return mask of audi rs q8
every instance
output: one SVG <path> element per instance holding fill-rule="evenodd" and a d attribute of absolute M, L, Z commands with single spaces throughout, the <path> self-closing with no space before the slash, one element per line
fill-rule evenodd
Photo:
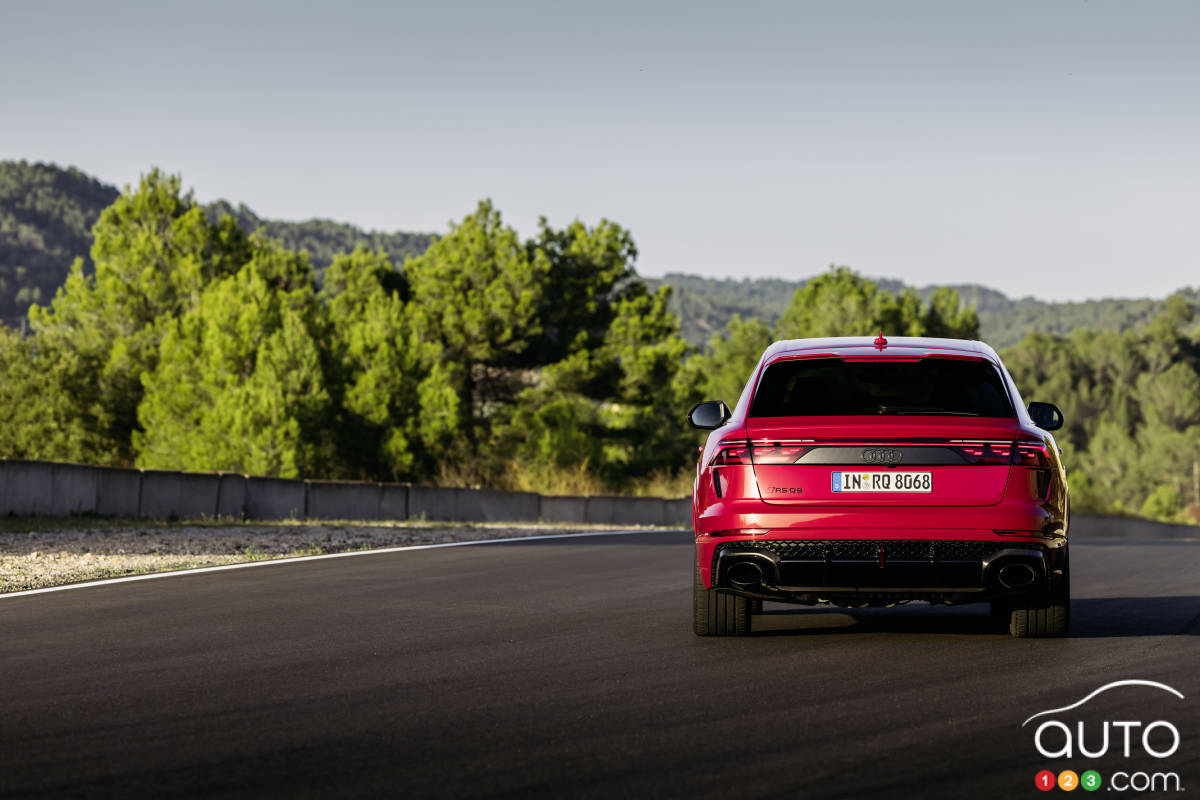
<path fill-rule="evenodd" d="M 1064 422 L 1060 410 L 1048 403 L 1024 404 L 1013 381 L 993 348 L 981 342 L 931 338 L 877 337 L 778 340 L 765 351 L 733 410 L 718 400 L 698 404 L 687 415 L 692 426 L 711 431 L 701 452 L 693 494 L 695 544 L 694 629 L 698 635 L 746 635 L 763 601 L 860 607 L 914 600 L 950 604 L 988 602 L 994 618 L 1015 636 L 1064 636 L 1068 627 L 1070 592 L 1068 553 L 1069 497 L 1065 471 L 1052 433 Z"/>

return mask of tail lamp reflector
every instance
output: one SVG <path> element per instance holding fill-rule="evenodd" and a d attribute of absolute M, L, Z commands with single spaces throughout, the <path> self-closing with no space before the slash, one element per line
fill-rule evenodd
<path fill-rule="evenodd" d="M 1013 446 L 1011 442 L 971 442 L 957 444 L 956 448 L 970 463 L 980 465 L 1006 465 L 1010 463 Z"/>
<path fill-rule="evenodd" d="M 747 535 L 759 535 L 769 533 L 769 529 L 762 529 L 748 528 L 746 529 L 728 529 L 711 531 L 708 535 L 713 537 L 724 536 Z"/>
<path fill-rule="evenodd" d="M 737 465 L 766 464 L 792 464 L 799 460 L 811 447 L 807 445 L 783 442 L 751 444 L 746 442 L 722 446 L 718 451 L 712 462 L 713 467 Z"/>
<path fill-rule="evenodd" d="M 1046 446 L 1038 443 L 1018 443 L 1016 447 L 1016 453 L 1013 460 L 1014 464 L 1033 467 L 1047 468 L 1051 465 Z"/>

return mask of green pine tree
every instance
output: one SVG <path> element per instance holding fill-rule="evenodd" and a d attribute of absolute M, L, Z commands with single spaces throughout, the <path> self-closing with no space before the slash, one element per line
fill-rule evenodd
<path fill-rule="evenodd" d="M 439 351 L 435 344 L 420 341 L 411 323 L 411 309 L 403 300 L 406 283 L 381 250 L 375 254 L 362 245 L 349 254 L 336 257 L 325 273 L 323 293 L 331 320 L 332 359 L 337 373 L 331 385 L 341 412 L 338 441 L 341 458 L 349 476 L 395 480 L 416 478 L 423 448 L 419 389 Z"/>
<path fill-rule="evenodd" d="M 489 442 L 494 412 L 508 403 L 524 383 L 516 368 L 531 339 L 543 332 L 539 316 L 546 273 L 550 267 L 543 253 L 530 253 L 512 228 L 504 225 L 499 212 L 486 200 L 444 236 L 436 240 L 422 256 L 408 259 L 404 269 L 412 291 L 411 317 L 420 342 L 440 347 L 442 365 L 421 389 L 422 414 L 436 423 L 426 436 L 453 450 L 441 453 L 439 460 L 457 460 L 460 469 L 477 479 L 483 478 L 481 446 Z M 451 426 L 450 413 L 457 418 Z"/>
<path fill-rule="evenodd" d="M 54 392 L 63 400 L 50 406 L 54 425 L 62 429 L 65 447 L 49 456 L 101 463 L 128 463 L 133 459 L 132 436 L 138 427 L 137 410 L 142 398 L 141 374 L 156 369 L 160 341 L 171 321 L 194 307 L 208 282 L 236 270 L 249 251 L 244 237 L 230 219 L 211 226 L 200 207 L 181 188 L 181 179 L 152 169 L 135 189 L 129 188 L 103 212 L 93 229 L 94 274 L 85 273 L 82 260 L 78 258 L 50 307 L 32 307 L 30 317 Z"/>
<path fill-rule="evenodd" d="M 307 257 L 282 250 L 270 240 L 258 240 L 251 258 L 237 273 L 214 282 L 200 294 L 195 308 L 167 325 L 157 369 L 144 375 L 145 397 L 138 411 L 143 430 L 133 434 L 139 467 L 237 471 L 266 476 L 301 477 L 325 475 L 337 469 L 332 440 L 332 407 L 321 346 L 328 328 L 327 309 L 318 301 Z"/>

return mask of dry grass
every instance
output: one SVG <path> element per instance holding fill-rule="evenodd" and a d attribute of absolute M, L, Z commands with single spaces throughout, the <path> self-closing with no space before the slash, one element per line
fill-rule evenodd
<path fill-rule="evenodd" d="M 508 472 L 509 484 L 507 488 L 517 491 L 526 491 L 549 495 L 604 495 L 613 493 L 599 478 L 590 471 L 586 461 L 574 467 L 560 468 L 544 464 L 529 464 L 518 462 L 511 463 Z"/>
<path fill-rule="evenodd" d="M 601 495 L 678 498 L 690 497 L 693 488 L 694 468 L 685 468 L 678 471 L 663 470 L 621 485 L 613 485 L 607 482 L 591 468 L 587 461 L 568 467 L 559 467 L 552 464 L 514 460 L 507 463 L 504 473 L 498 479 L 486 480 L 481 464 L 460 460 L 440 464 L 436 482 L 439 487 L 476 488 L 486 486 L 511 491 L 533 492 L 548 495 L 596 496 Z"/>
<path fill-rule="evenodd" d="M 615 495 L 676 498 L 691 496 L 694 475 L 690 469 L 677 472 L 661 471 L 638 480 L 621 490 L 615 489 L 590 470 L 587 462 L 571 467 L 561 468 L 543 464 L 525 464 L 514 462 L 509 465 L 505 488 L 510 490 L 535 492 L 547 495 Z"/>
<path fill-rule="evenodd" d="M 632 493 L 636 496 L 675 498 L 691 497 L 695 478 L 694 470 L 686 469 L 678 472 L 663 471 L 654 473 L 638 482 L 634 485 Z"/>

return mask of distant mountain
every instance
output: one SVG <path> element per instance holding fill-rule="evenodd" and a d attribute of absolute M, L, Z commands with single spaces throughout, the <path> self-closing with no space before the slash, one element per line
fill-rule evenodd
<path fill-rule="evenodd" d="M 91 228 L 102 211 L 119 196 L 119 190 L 76 169 L 23 161 L 0 161 L 0 318 L 7 324 L 19 327 L 31 303 L 49 303 L 76 257 L 84 257 L 86 269 L 90 269 Z M 337 253 L 348 252 L 360 243 L 386 251 L 397 265 L 408 256 L 422 254 L 432 240 L 432 234 L 364 231 L 352 225 L 317 219 L 297 223 L 264 219 L 245 206 L 221 200 L 206 207 L 208 214 L 214 219 L 227 212 L 248 232 L 258 231 L 282 240 L 289 249 L 307 250 L 319 275 Z"/>
<path fill-rule="evenodd" d="M 83 256 L 90 268 L 91 228 L 102 210 L 114 201 L 120 192 L 114 187 L 103 183 L 74 168 L 64 169 L 49 164 L 0 161 L 0 317 L 10 323 L 23 316 L 30 304 L 48 301 L 65 278 L 69 267 L 77 256 Z"/>
<path fill-rule="evenodd" d="M 351 251 L 360 244 L 365 244 L 373 250 L 385 250 L 395 266 L 400 266 L 408 256 L 422 255 L 431 243 L 433 235 L 422 233 L 365 231 L 352 225 L 323 219 L 312 219 L 300 222 L 291 222 L 262 219 L 242 203 L 235 207 L 223 199 L 205 207 L 209 217 L 214 221 L 224 214 L 231 215 L 246 232 L 260 231 L 271 238 L 280 239 L 289 250 L 306 250 L 318 274 L 322 273 L 336 255 Z"/>
<path fill-rule="evenodd" d="M 1166 307 L 1166 299 L 1108 299 L 1077 302 L 1049 302 L 1027 297 L 1015 300 L 996 290 L 976 284 L 951 285 L 966 304 L 974 304 L 980 317 L 981 338 L 999 349 L 1014 345 L 1027 333 L 1034 330 L 1064 335 L 1079 327 L 1120 330 L 1140 327 Z M 772 325 L 777 322 L 804 281 L 790 281 L 773 278 L 717 279 L 688 274 L 669 273 L 663 277 L 646 279 L 651 286 L 668 285 L 672 287 L 671 309 L 680 317 L 683 337 L 696 346 L 707 344 L 714 333 L 721 332 L 733 314 L 760 319 Z M 896 294 L 907 286 L 895 279 L 878 280 L 880 287 Z M 1200 290 L 1183 288 L 1179 293 L 1195 307 L 1200 306 Z M 938 286 L 928 286 L 915 289 L 922 299 L 927 299 Z"/>

